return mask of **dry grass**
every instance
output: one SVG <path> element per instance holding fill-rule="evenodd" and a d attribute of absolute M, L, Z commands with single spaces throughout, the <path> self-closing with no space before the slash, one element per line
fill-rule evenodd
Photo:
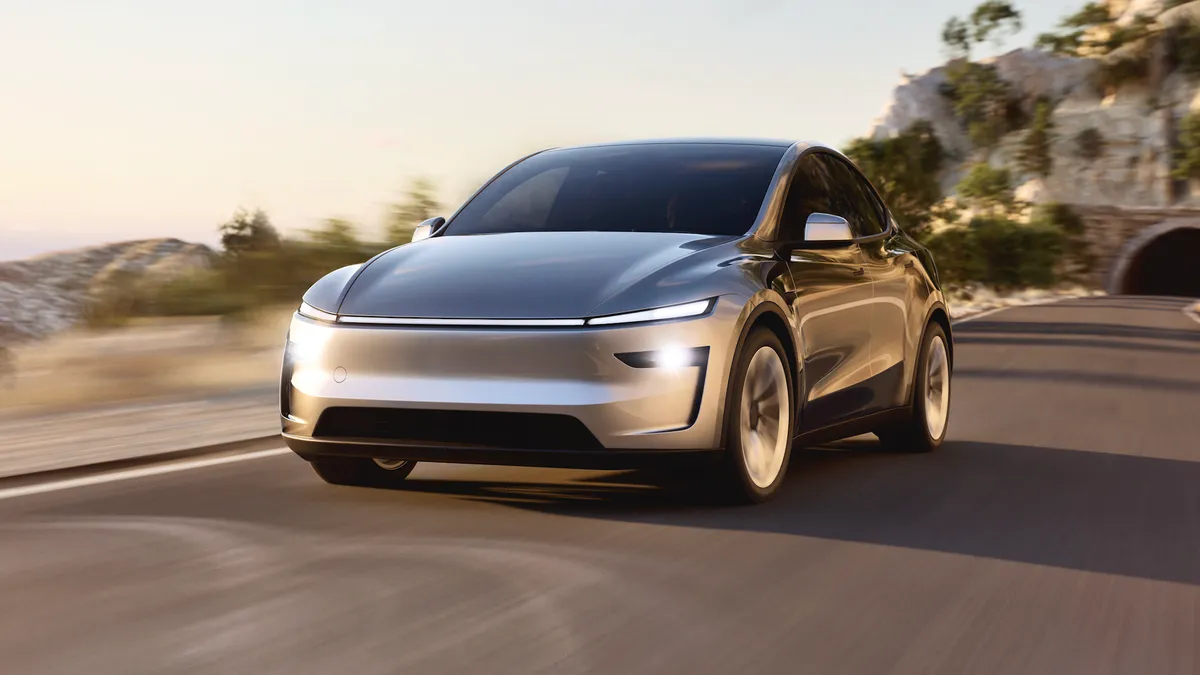
<path fill-rule="evenodd" d="M 74 409 L 96 405 L 177 396 L 193 396 L 271 386 L 276 382 L 284 338 L 292 309 L 267 310 L 243 323 L 223 323 L 219 318 L 171 319 L 148 320 L 105 331 L 77 330 L 12 350 L 16 369 L 15 377 L 0 385 L 0 413 L 21 414 Z"/>

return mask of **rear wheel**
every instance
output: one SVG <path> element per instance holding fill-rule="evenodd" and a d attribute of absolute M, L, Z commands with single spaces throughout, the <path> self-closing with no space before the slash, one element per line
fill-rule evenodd
<path fill-rule="evenodd" d="M 902 423 L 874 431 L 887 450 L 914 453 L 930 452 L 940 446 L 945 437 L 948 424 L 950 407 L 951 368 L 947 338 L 943 328 L 937 323 L 930 323 L 925 332 L 914 377 L 910 417 Z"/>
<path fill-rule="evenodd" d="M 726 428 L 727 448 L 716 477 L 726 495 L 735 501 L 745 503 L 763 502 L 772 498 L 782 484 L 789 461 L 793 424 L 793 382 L 785 351 L 776 335 L 763 327 L 751 331 L 733 370 L 733 385 L 726 409 Z"/>
<path fill-rule="evenodd" d="M 324 481 L 331 484 L 362 487 L 393 488 L 401 485 L 418 463 L 414 461 L 403 460 L 355 458 L 325 458 L 311 462 L 312 468 Z"/>

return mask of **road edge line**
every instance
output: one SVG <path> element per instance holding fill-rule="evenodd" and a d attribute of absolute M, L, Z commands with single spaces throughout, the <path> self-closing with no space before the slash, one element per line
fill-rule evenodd
<path fill-rule="evenodd" d="M 1073 300 L 1085 299 L 1095 297 L 1109 297 L 1107 296 L 1061 296 L 1032 301 L 1027 303 L 1004 306 L 981 311 L 958 318 L 951 318 L 951 324 L 953 325 L 972 321 L 999 313 L 1004 311 L 1023 308 L 1050 305 Z"/>
<path fill-rule="evenodd" d="M 142 468 L 179 461 L 223 455 L 232 457 L 280 447 L 283 443 L 280 433 L 208 445 L 169 451 L 113 460 L 109 460 L 53 469 L 49 469 L 0 477 L 0 494 L 13 490 L 51 483 L 61 482 Z"/>

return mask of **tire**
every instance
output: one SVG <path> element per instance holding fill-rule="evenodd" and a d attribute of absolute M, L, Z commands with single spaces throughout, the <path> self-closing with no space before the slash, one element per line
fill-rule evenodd
<path fill-rule="evenodd" d="M 909 417 L 904 422 L 874 431 L 883 447 L 889 451 L 909 453 L 925 453 L 933 451 L 941 445 L 945 438 L 950 412 L 952 370 L 949 357 L 949 343 L 942 325 L 932 322 L 927 327 L 923 336 L 917 364 L 914 373 L 914 382 L 909 409 Z M 932 379 L 934 387 L 929 387 Z"/>
<path fill-rule="evenodd" d="M 345 486 L 381 488 L 396 488 L 401 486 L 418 463 L 414 461 L 399 462 L 394 468 L 386 468 L 380 463 L 391 464 L 390 460 L 376 460 L 365 458 L 351 458 L 329 458 L 312 461 L 311 465 L 314 471 L 327 483 Z"/>
<path fill-rule="evenodd" d="M 731 386 L 725 414 L 726 449 L 713 477 L 723 501 L 746 504 L 765 502 L 775 496 L 786 475 L 790 457 L 792 434 L 795 424 L 795 386 L 785 350 L 774 333 L 762 327 L 752 330 L 739 353 L 731 374 Z"/>

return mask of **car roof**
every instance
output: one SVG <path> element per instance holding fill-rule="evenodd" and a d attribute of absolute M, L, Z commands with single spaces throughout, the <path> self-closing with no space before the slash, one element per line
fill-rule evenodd
<path fill-rule="evenodd" d="M 675 138 L 640 139 L 585 144 L 552 148 L 561 150 L 579 148 L 646 145 L 677 144 L 688 145 L 751 145 L 772 147 L 787 148 L 797 144 L 797 141 L 791 140 L 753 138 L 721 137 L 681 137 Z M 824 145 L 817 143 L 801 143 L 805 145 Z"/>

